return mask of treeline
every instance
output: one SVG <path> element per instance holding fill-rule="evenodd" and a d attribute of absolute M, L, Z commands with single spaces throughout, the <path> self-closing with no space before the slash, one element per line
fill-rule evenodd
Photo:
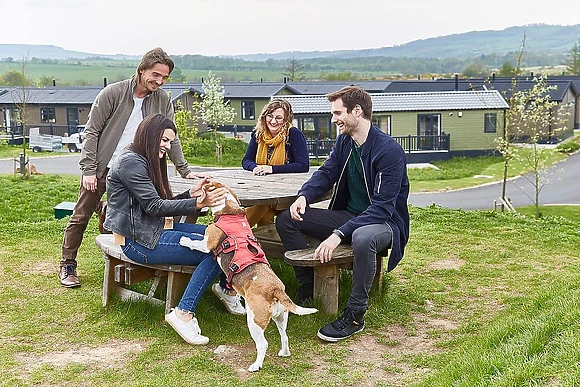
<path fill-rule="evenodd" d="M 230 82 L 252 80 L 280 81 L 284 77 L 296 81 L 303 80 L 352 81 L 364 79 L 376 80 L 391 79 L 445 77 L 455 73 L 470 77 L 489 76 L 494 72 L 502 76 L 510 76 L 516 64 L 517 53 L 513 52 L 504 55 L 492 54 L 483 54 L 468 59 L 456 58 L 427 58 L 405 57 L 401 58 L 378 56 L 374 57 L 290 59 L 247 60 L 229 57 L 210 57 L 198 55 L 173 55 L 176 67 L 171 76 L 173 82 L 193 82 L 204 76 L 198 72 L 212 71 L 219 74 L 223 81 Z M 102 84 L 102 78 L 106 75 L 110 83 L 130 76 L 138 64 L 133 60 L 115 60 L 95 57 L 86 59 L 64 60 L 31 58 L 28 63 L 44 66 L 29 80 L 24 78 L 19 70 L 10 70 L 0 75 L 0 85 L 13 86 L 28 84 L 40 86 L 50 86 L 55 78 L 58 85 L 91 85 Z M 521 68 L 532 67 L 548 68 L 568 64 L 570 54 L 537 54 L 525 51 Z M 92 68 L 119 68 L 125 72 L 104 72 L 95 78 L 94 71 L 83 71 Z M 59 75 L 74 67 L 79 78 L 60 79 Z M 8 63 L 13 67 L 17 62 L 10 58 L 4 58 L 1 62 Z M 577 74 L 579 70 L 571 70 L 570 74 Z M 198 74 L 192 75 L 196 70 Z"/>
<path fill-rule="evenodd" d="M 410 75 L 432 73 L 440 74 L 447 73 L 461 73 L 465 69 L 474 64 L 483 69 L 498 69 L 505 63 L 516 64 L 517 53 L 513 52 L 503 55 L 492 54 L 488 55 L 483 54 L 469 59 L 449 58 L 417 58 L 405 57 L 401 58 L 385 57 L 335 58 L 324 58 L 302 59 L 298 62 L 304 66 L 304 71 L 310 73 L 335 73 L 348 72 L 362 74 L 369 72 L 382 72 L 388 74 Z M 203 70 L 254 71 L 276 71 L 283 72 L 287 69 L 289 61 L 285 59 L 268 59 L 264 61 L 252 61 L 226 57 L 208 57 L 197 55 L 185 55 L 183 56 L 172 56 L 177 66 L 182 69 Z M 537 67 L 562 65 L 566 59 L 566 54 L 549 55 L 526 52 L 522 62 L 522 67 Z"/>

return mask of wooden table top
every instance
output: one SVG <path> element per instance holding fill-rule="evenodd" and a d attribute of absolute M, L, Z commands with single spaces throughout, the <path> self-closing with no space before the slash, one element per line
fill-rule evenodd
<path fill-rule="evenodd" d="M 311 168 L 309 172 L 304 173 L 270 174 L 263 176 L 254 175 L 251 171 L 247 171 L 240 168 L 230 169 L 203 171 L 214 179 L 228 186 L 234 190 L 238 196 L 242 206 L 247 207 L 259 204 L 270 205 L 275 204 L 278 210 L 283 210 L 289 208 L 292 203 L 296 200 L 296 194 L 300 188 L 308 179 L 316 169 Z M 181 178 L 180 176 L 174 176 L 169 178 L 170 185 L 174 193 L 180 193 L 190 188 L 193 180 Z"/>

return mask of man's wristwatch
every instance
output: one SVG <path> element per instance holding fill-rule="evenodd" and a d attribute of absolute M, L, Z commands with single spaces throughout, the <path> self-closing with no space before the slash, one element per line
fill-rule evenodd
<path fill-rule="evenodd" d="M 344 235 L 340 230 L 336 229 L 333 230 L 333 234 L 334 234 L 339 237 L 340 240 L 342 241 L 344 237 Z"/>

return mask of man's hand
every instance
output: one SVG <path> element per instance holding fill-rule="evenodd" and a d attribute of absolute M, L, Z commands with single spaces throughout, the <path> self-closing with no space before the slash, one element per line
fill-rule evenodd
<path fill-rule="evenodd" d="M 203 186 L 208 183 L 209 183 L 209 179 L 204 177 L 200 180 L 196 182 L 195 183 L 190 189 L 189 191 L 192 198 L 197 197 L 199 197 L 203 195 Z"/>
<path fill-rule="evenodd" d="M 303 221 L 301 215 L 305 213 L 306 207 L 306 198 L 303 196 L 299 196 L 296 200 L 290 207 L 290 212 L 292 219 L 299 221 Z"/>
<path fill-rule="evenodd" d="M 336 234 L 331 234 L 328 238 L 321 243 L 316 249 L 313 256 L 314 259 L 319 259 L 321 263 L 328 262 L 332 259 L 332 253 L 341 242 L 341 240 Z"/>
<path fill-rule="evenodd" d="M 196 179 L 194 178 L 203 179 L 210 179 L 211 177 L 210 175 L 196 172 L 190 171 L 185 177 L 185 178 L 190 179 Z"/>
<path fill-rule="evenodd" d="M 268 165 L 257 165 L 253 170 L 254 175 L 261 175 L 272 174 L 273 169 L 272 166 Z"/>
<path fill-rule="evenodd" d="M 97 179 L 96 175 L 92 175 L 94 176 L 83 176 L 82 180 L 82 184 L 84 188 L 92 192 L 95 192 L 97 188 Z"/>

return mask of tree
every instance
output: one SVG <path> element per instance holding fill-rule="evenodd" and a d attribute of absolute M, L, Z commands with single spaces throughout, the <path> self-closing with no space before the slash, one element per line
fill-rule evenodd
<path fill-rule="evenodd" d="M 193 113 L 192 118 L 195 120 L 200 118 L 206 124 L 208 128 L 214 131 L 214 136 L 216 148 L 216 162 L 221 162 L 221 145 L 219 144 L 218 129 L 221 126 L 232 122 L 236 114 L 234 108 L 230 106 L 230 101 L 224 101 L 224 89 L 221 83 L 221 79 L 215 76 L 210 69 L 207 78 L 203 80 L 202 87 L 203 93 L 200 97 L 200 100 L 194 102 L 192 106 Z"/>
<path fill-rule="evenodd" d="M 171 74 L 170 78 L 170 82 L 177 83 L 186 83 L 187 81 L 186 76 L 182 74 L 182 72 L 180 68 L 176 66 L 175 66 Z"/>
<path fill-rule="evenodd" d="M 177 108 L 174 114 L 174 119 L 179 135 L 181 143 L 188 143 L 194 141 L 196 137 L 199 129 L 191 124 L 193 120 L 192 112 L 184 107 L 181 100 L 177 100 L 176 104 Z"/>
<path fill-rule="evenodd" d="M 305 66 L 298 60 L 293 57 L 289 61 L 287 65 L 283 74 L 288 80 L 294 82 L 299 81 L 303 81 L 305 78 Z"/>
<path fill-rule="evenodd" d="M 467 64 L 464 69 L 463 68 L 462 74 L 467 77 L 479 77 L 483 75 L 484 75 L 485 71 L 484 64 L 480 61 L 475 61 L 477 62 Z"/>
<path fill-rule="evenodd" d="M 16 79 L 17 79 L 19 83 L 13 86 L 18 86 L 13 90 L 11 91 L 11 95 L 14 102 L 18 109 L 18 114 L 16 120 L 22 132 L 23 139 L 22 144 L 22 152 L 20 155 L 20 172 L 23 178 L 29 177 L 29 171 L 26 167 L 27 162 L 27 152 L 26 129 L 28 117 L 28 109 L 31 98 L 31 91 L 30 86 L 33 83 L 26 77 L 26 71 L 27 57 L 24 57 L 20 65 L 20 71 L 12 71 L 19 74 Z"/>
<path fill-rule="evenodd" d="M 557 136 L 558 133 L 565 129 L 569 114 L 569 106 L 558 107 L 558 103 L 550 98 L 550 91 L 556 89 L 558 86 L 547 86 L 546 75 L 534 78 L 535 83 L 531 89 L 517 91 L 512 95 L 510 105 L 512 120 L 512 127 L 515 131 L 515 136 L 525 143 L 527 147 L 514 149 L 513 157 L 523 165 L 527 172 L 522 176 L 532 184 L 534 190 L 533 194 L 529 194 L 522 190 L 533 202 L 536 210 L 536 218 L 540 218 L 540 193 L 544 186 L 549 183 L 547 172 L 549 164 L 550 150 L 540 145 L 541 142 L 548 141 Z"/>
<path fill-rule="evenodd" d="M 12 70 L 0 76 L 0 84 L 7 86 L 30 86 L 32 83 L 25 75 L 22 71 L 16 70 Z"/>
<path fill-rule="evenodd" d="M 504 95 L 504 98 L 507 100 L 510 107 L 505 114 L 505 125 L 502 137 L 497 138 L 497 149 L 503 157 L 503 169 L 502 190 L 500 199 L 502 203 L 502 212 L 506 206 L 513 211 L 506 194 L 507 183 L 509 175 L 509 166 L 510 162 L 513 157 L 512 146 L 512 132 L 516 132 L 519 117 L 518 113 L 518 109 L 513 99 L 508 96 Z M 526 36 L 524 33 L 516 61 L 516 66 L 512 76 L 510 89 L 508 92 L 512 94 L 516 93 L 518 88 L 518 77 L 521 72 L 521 65 L 523 56 L 525 49 Z"/>
<path fill-rule="evenodd" d="M 36 82 L 39 87 L 43 87 L 50 86 L 53 84 L 53 81 L 57 81 L 54 78 L 46 76 L 47 75 L 42 75 Z"/>
<path fill-rule="evenodd" d="M 516 69 L 512 64 L 506 61 L 501 67 L 498 72 L 498 75 L 504 77 L 513 77 L 515 73 Z"/>
<path fill-rule="evenodd" d="M 565 63 L 566 65 L 566 72 L 571 75 L 580 75 L 580 39 L 569 51 L 568 56 Z"/>

